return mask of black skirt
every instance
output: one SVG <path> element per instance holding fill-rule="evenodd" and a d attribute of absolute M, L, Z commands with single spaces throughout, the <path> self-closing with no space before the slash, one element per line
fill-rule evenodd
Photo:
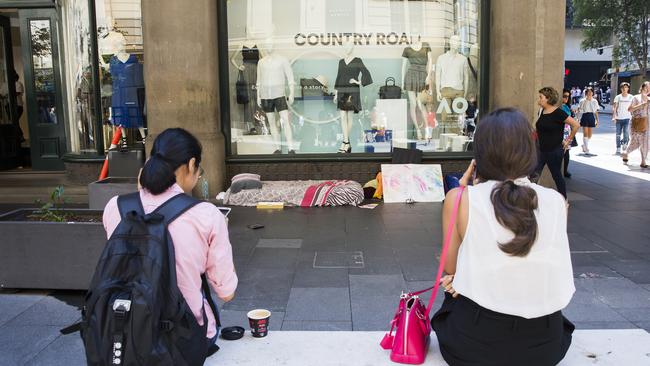
<path fill-rule="evenodd" d="M 555 365 L 563 359 L 569 348 L 575 326 L 558 311 L 550 315 L 531 319 L 499 313 L 486 309 L 467 298 L 460 296 L 455 299 L 446 292 L 444 302 L 431 321 L 438 340 L 442 356 L 450 366 L 466 365 L 501 366 L 540 366 Z"/>
<path fill-rule="evenodd" d="M 583 127 L 589 127 L 593 128 L 596 127 L 596 122 L 594 113 L 588 112 L 584 112 L 581 117 L 580 124 Z"/>

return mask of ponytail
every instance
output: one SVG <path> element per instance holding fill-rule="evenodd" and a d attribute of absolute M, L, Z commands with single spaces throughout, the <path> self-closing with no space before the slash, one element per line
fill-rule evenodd
<path fill-rule="evenodd" d="M 538 235 L 538 227 L 535 215 L 534 210 L 538 208 L 538 198 L 535 190 L 529 187 L 517 185 L 511 180 L 507 180 L 498 184 L 493 190 L 491 194 L 491 201 L 494 207 L 495 216 L 500 224 L 514 233 L 514 237 L 509 243 L 499 243 L 499 248 L 504 252 L 512 256 L 525 257 L 530 251 Z"/>
<path fill-rule="evenodd" d="M 163 193 L 170 187 L 176 183 L 176 177 L 175 173 L 178 168 L 184 164 L 188 164 L 191 159 L 195 158 L 197 168 L 201 160 L 201 146 L 197 138 L 184 129 L 178 128 L 164 130 L 155 140 L 151 152 L 150 158 L 146 162 L 140 175 L 140 185 L 149 192 L 155 195 Z"/>

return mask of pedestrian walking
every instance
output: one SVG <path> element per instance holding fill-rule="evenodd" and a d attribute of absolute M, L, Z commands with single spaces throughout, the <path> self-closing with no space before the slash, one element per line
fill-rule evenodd
<path fill-rule="evenodd" d="M 631 113 L 632 120 L 631 127 L 631 135 L 630 142 L 626 151 L 622 154 L 623 162 L 627 164 L 628 160 L 629 154 L 639 148 L 641 155 L 641 162 L 640 166 L 643 168 L 648 168 L 646 161 L 648 150 L 649 140 L 648 125 L 649 105 L 650 81 L 645 81 L 641 86 L 639 90 L 639 94 L 635 95 L 630 105 L 629 110 Z"/>
<path fill-rule="evenodd" d="M 578 104 L 581 98 L 582 94 L 582 89 L 580 87 L 576 87 L 576 98 L 573 103 L 574 105 Z"/>
<path fill-rule="evenodd" d="M 570 148 L 578 145 L 575 137 L 572 137 L 570 147 L 564 150 L 563 166 L 564 166 L 563 174 L 565 178 L 571 178 L 572 175 L 569 173 L 568 168 L 570 160 Z M 574 118 L 575 114 L 571 108 L 570 101 L 570 92 L 565 89 L 563 91 L 562 104 L 561 106 L 562 110 L 573 118 Z M 564 124 L 564 140 L 569 139 L 571 132 L 571 126 L 568 124 Z"/>
<path fill-rule="evenodd" d="M 563 359 L 570 345 L 575 326 L 562 315 L 562 311 L 569 303 L 575 291 L 567 230 L 567 210 L 562 196 L 553 190 L 537 185 L 526 178 L 535 167 L 537 154 L 529 121 L 520 111 L 512 108 L 497 109 L 483 118 L 477 126 L 474 139 L 474 160 L 470 165 L 460 182 L 469 191 L 462 194 L 457 219 L 452 227 L 451 238 L 443 238 L 443 242 L 450 241 L 445 268 L 446 276 L 440 281 L 445 290 L 444 302 L 431 320 L 443 358 L 451 366 L 487 365 L 516 366 L 523 365 L 556 365 Z M 449 224 L 460 187 L 448 191 L 443 208 L 442 228 Z M 476 175 L 472 186 L 467 186 Z"/>
<path fill-rule="evenodd" d="M 583 129 L 583 143 L 582 147 L 583 151 L 586 155 L 591 155 L 589 150 L 588 143 L 592 136 L 592 129 L 598 127 L 598 116 L 599 104 L 593 97 L 594 93 L 591 88 L 587 88 L 585 94 L 585 98 L 581 100 L 578 106 L 578 113 L 580 116 L 580 125 Z"/>
<path fill-rule="evenodd" d="M 539 177 L 545 165 L 547 165 L 558 190 L 566 199 L 566 184 L 562 172 L 562 161 L 564 157 L 564 151 L 570 148 L 571 142 L 578 130 L 578 122 L 558 106 L 559 100 L 558 92 L 553 87 L 544 87 L 539 90 L 539 95 L 538 104 L 540 108 L 538 119 L 535 126 L 538 138 L 539 152 L 538 164 L 535 171 Z M 571 131 L 566 140 L 564 137 L 564 128 L 566 124 L 570 125 Z"/>
<path fill-rule="evenodd" d="M 620 154 L 621 150 L 625 151 L 629 142 L 629 124 L 632 116 L 629 110 L 628 110 L 632 102 L 633 96 L 629 92 L 630 85 L 626 82 L 620 83 L 621 94 L 616 95 L 613 104 L 613 117 L 616 127 L 616 155 Z"/>

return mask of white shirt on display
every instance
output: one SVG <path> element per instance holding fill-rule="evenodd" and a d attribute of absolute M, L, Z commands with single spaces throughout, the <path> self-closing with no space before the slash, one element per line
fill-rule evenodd
<path fill-rule="evenodd" d="M 499 249 L 499 243 L 508 243 L 514 236 L 513 232 L 501 225 L 496 218 L 491 200 L 492 191 L 498 181 L 489 181 L 467 187 L 469 207 L 468 222 L 465 235 L 458 252 L 456 273 L 453 282 L 453 287 L 457 292 L 492 311 L 523 317 L 529 319 L 551 314 L 566 307 L 570 301 L 575 290 L 567 229 L 567 212 L 565 200 L 558 192 L 538 185 L 526 180 L 526 185 L 535 190 L 540 207 L 534 211 L 538 227 L 538 235 L 529 253 L 524 257 L 512 256 Z"/>
<path fill-rule="evenodd" d="M 618 94 L 614 100 L 614 104 L 616 104 L 616 119 L 622 120 L 623 119 L 631 119 L 632 117 L 631 112 L 628 111 L 628 107 L 629 108 L 633 99 L 633 95 L 629 94 L 624 98 L 622 94 Z"/>
<path fill-rule="evenodd" d="M 466 73 L 469 66 L 466 57 L 459 53 L 452 54 L 450 51 L 438 57 L 436 64 L 436 79 L 441 89 L 447 87 L 459 90 L 464 90 L 465 88 L 464 82 Z"/>
<path fill-rule="evenodd" d="M 273 99 L 286 96 L 286 86 L 295 84 L 293 73 L 289 62 L 285 57 L 274 54 L 261 58 L 257 66 L 257 91 L 261 99 Z"/>

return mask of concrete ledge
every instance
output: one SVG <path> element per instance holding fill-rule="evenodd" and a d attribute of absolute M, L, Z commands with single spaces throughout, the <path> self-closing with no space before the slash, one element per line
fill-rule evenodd
<path fill-rule="evenodd" d="M 278 365 L 295 366 L 312 365 L 396 365 L 389 360 L 389 352 L 381 349 L 379 343 L 385 332 L 326 332 L 272 331 L 264 339 L 254 339 L 248 331 L 243 339 L 236 341 L 218 340 L 221 350 L 215 355 L 207 360 L 206 365 Z M 650 334 L 640 329 L 624 330 L 578 330 L 574 332 L 572 345 L 566 357 L 560 364 L 564 366 L 597 365 L 601 366 L 616 365 L 650 365 Z M 447 365 L 441 357 L 435 335 L 433 337 L 425 365 Z"/>

